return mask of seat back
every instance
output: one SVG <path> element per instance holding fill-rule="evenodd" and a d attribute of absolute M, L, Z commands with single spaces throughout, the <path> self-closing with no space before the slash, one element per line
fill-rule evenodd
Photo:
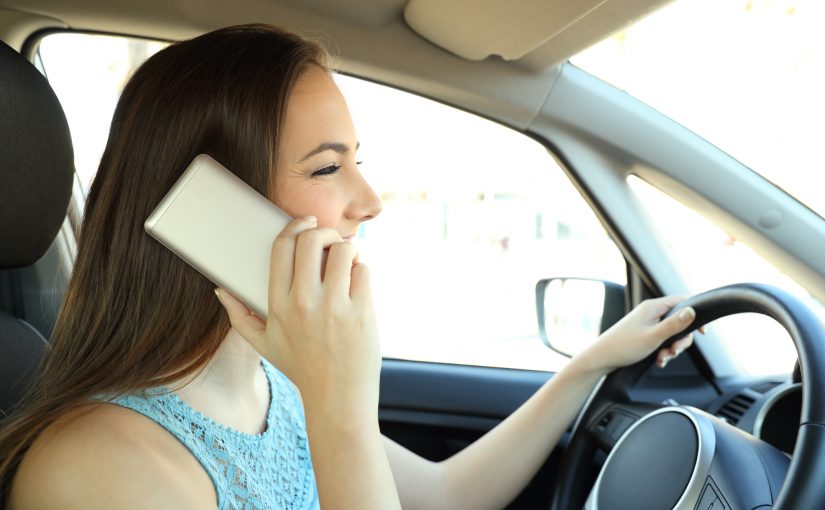
<path fill-rule="evenodd" d="M 59 102 L 44 76 L 26 59 L 0 40 L 0 270 L 30 266 L 41 258 L 52 243 L 65 218 L 71 192 L 74 168 L 72 144 L 67 121 Z M 12 410 L 35 374 L 47 346 L 46 340 L 37 330 L 12 311 L 20 308 L 10 303 L 0 303 L 6 310 L 0 310 L 0 421 Z"/>

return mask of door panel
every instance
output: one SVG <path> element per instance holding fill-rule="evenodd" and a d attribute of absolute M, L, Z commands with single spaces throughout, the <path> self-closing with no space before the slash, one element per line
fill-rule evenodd
<path fill-rule="evenodd" d="M 544 372 L 392 360 L 384 360 L 382 369 L 379 417 L 382 432 L 388 437 L 424 457 L 435 461 L 442 460 L 456 453 L 486 433 L 514 411 L 551 377 L 551 373 Z M 508 508 L 513 509 L 528 509 L 547 508 L 560 456 L 567 440 L 566 436 L 525 490 Z"/>

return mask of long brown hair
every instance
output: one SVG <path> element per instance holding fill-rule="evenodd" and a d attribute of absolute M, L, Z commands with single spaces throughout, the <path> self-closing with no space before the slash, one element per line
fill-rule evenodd
<path fill-rule="evenodd" d="M 79 235 L 77 258 L 40 374 L 19 411 L 4 421 L 0 436 L 0 480 L 4 497 L 19 463 L 38 435 L 67 411 L 81 407 L 100 395 L 113 395 L 171 383 L 196 372 L 212 358 L 229 329 L 228 318 L 213 294 L 214 285 L 145 233 L 142 224 L 197 153 L 208 153 L 265 196 L 274 197 L 274 173 L 279 137 L 289 95 L 300 74 L 312 65 L 328 70 L 327 53 L 319 44 L 269 25 L 244 25 L 217 30 L 187 41 L 173 44 L 148 59 L 126 84 L 115 111 L 108 142 L 90 190 Z"/>

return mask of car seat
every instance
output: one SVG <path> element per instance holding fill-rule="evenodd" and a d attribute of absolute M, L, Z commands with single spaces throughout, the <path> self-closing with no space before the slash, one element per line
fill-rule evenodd
<path fill-rule="evenodd" d="M 52 243 L 65 218 L 71 193 L 74 168 L 72 143 L 66 118 L 59 102 L 44 76 L 26 58 L 0 40 L 0 271 L 29 266 L 42 257 Z M 48 342 L 38 330 L 22 318 L 21 305 L 4 289 L 0 289 L 0 423 L 13 410 L 36 373 Z"/>

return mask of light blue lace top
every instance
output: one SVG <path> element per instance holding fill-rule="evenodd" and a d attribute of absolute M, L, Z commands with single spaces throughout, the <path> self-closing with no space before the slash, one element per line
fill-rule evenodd
<path fill-rule="evenodd" d="M 189 406 L 175 394 L 163 389 L 151 389 L 139 395 L 124 395 L 111 399 L 112 403 L 137 411 L 161 425 L 185 445 L 210 476 L 217 495 L 217 506 L 219 510 L 319 509 L 318 495 L 308 445 L 302 405 L 295 389 L 286 377 L 264 359 L 262 363 L 268 379 L 271 397 L 266 429 L 262 434 L 254 435 L 244 433 L 219 424 Z"/>

